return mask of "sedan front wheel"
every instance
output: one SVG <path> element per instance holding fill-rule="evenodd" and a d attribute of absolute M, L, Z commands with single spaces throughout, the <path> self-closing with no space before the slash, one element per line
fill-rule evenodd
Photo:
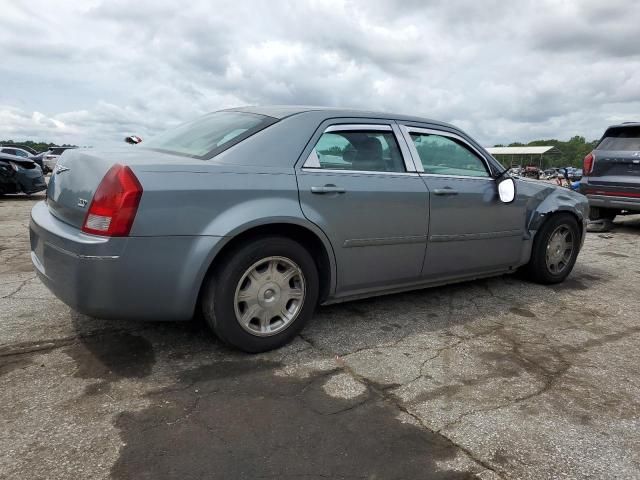
<path fill-rule="evenodd" d="M 581 239 L 578 224 L 574 217 L 568 214 L 563 213 L 553 215 L 549 220 L 545 222 L 535 236 L 530 260 L 525 268 L 528 275 L 533 281 L 544 284 L 552 284 L 561 282 L 569 275 L 573 268 L 579 251 Z"/>
<path fill-rule="evenodd" d="M 241 246 L 228 255 L 210 278 L 203 293 L 202 306 L 205 319 L 216 335 L 226 343 L 247 352 L 254 353 L 277 348 L 289 342 L 303 327 L 313 314 L 318 296 L 318 273 L 314 260 L 306 249 L 296 242 L 284 237 L 261 237 Z"/>

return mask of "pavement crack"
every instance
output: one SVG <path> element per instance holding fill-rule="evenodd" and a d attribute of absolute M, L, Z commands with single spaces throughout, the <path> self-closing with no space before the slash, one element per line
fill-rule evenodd
<path fill-rule="evenodd" d="M 347 365 L 343 358 L 334 352 L 325 349 L 316 345 L 314 341 L 300 334 L 300 337 L 321 352 L 333 356 L 341 371 L 349 375 L 355 380 L 365 385 L 368 389 L 379 397 L 383 402 L 408 415 L 412 418 L 425 430 L 441 437 L 447 443 L 463 452 L 471 459 L 486 470 L 489 470 L 499 476 L 503 475 L 494 468 L 495 467 L 473 454 L 470 450 L 455 442 L 443 433 L 433 429 L 427 425 L 404 404 L 400 398 L 393 394 L 390 390 L 379 385 L 365 377 L 360 375 Z M 358 403 L 355 407 L 359 406 Z"/>
<path fill-rule="evenodd" d="M 4 345 L 0 346 L 0 358 L 7 357 L 34 354 L 54 350 L 78 343 L 85 339 L 103 335 L 115 335 L 125 333 L 139 332 L 147 329 L 151 327 L 143 327 L 136 329 L 111 329 L 101 330 L 81 335 L 70 336 L 61 338 Z"/>
<path fill-rule="evenodd" d="M 33 276 L 21 282 L 20 283 L 16 289 L 10 293 L 1 297 L 0 298 L 1 299 L 6 299 L 11 298 L 22 290 L 28 283 L 36 278 L 37 277 Z"/>

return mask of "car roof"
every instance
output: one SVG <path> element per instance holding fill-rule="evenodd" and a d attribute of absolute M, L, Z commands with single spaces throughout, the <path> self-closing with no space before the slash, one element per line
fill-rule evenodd
<path fill-rule="evenodd" d="M 367 118 L 375 118 L 435 124 L 450 127 L 454 127 L 444 122 L 422 117 L 384 112 L 342 108 L 317 106 L 276 105 L 266 105 L 264 106 L 248 106 L 226 109 L 226 111 L 235 111 L 258 114 L 280 119 L 299 114 L 309 112 L 326 112 L 326 118 L 336 117 Z"/>
<path fill-rule="evenodd" d="M 640 127 L 640 122 L 624 122 L 620 124 L 617 124 L 611 125 L 606 129 L 617 128 L 636 127 Z"/>

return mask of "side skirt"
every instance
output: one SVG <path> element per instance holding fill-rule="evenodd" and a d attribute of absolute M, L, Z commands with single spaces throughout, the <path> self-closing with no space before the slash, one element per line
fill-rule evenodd
<path fill-rule="evenodd" d="M 408 291 L 417 290 L 470 281 L 499 276 L 507 274 L 511 274 L 516 272 L 518 268 L 511 268 L 481 274 L 458 277 L 441 280 L 420 281 L 389 288 L 385 287 L 373 289 L 352 294 L 348 293 L 342 296 L 331 297 L 320 304 L 322 305 L 329 305 L 367 298 L 394 294 Z"/>

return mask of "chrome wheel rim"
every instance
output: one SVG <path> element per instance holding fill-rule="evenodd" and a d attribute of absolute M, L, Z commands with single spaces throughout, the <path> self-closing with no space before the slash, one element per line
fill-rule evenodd
<path fill-rule="evenodd" d="M 304 274 L 298 265 L 289 258 L 277 256 L 271 256 L 260 260 L 249 267 L 242 276 L 235 290 L 234 304 L 236 319 L 243 329 L 253 335 L 260 336 L 270 336 L 279 333 L 288 327 L 298 316 L 303 306 L 306 294 Z"/>
<path fill-rule="evenodd" d="M 571 259 L 574 247 L 574 240 L 572 231 L 565 225 L 560 225 L 554 230 L 549 239 L 546 250 L 546 265 L 549 271 L 553 274 L 558 274 L 564 271 L 567 267 Z"/>

